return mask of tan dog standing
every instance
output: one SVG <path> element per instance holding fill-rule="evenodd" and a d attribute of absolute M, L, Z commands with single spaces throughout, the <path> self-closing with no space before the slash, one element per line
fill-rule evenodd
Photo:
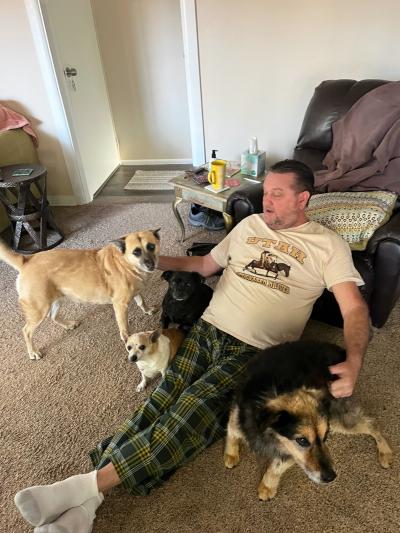
<path fill-rule="evenodd" d="M 100 249 L 62 249 L 43 251 L 28 257 L 16 253 L 0 242 L 0 258 L 19 271 L 17 286 L 20 304 L 26 319 L 23 332 L 30 359 L 36 360 L 41 358 L 41 354 L 35 349 L 32 338 L 35 330 L 48 314 L 56 323 L 69 330 L 78 326 L 80 322 L 73 320 L 63 320 L 58 317 L 59 300 L 64 297 L 84 302 L 99 304 L 112 304 L 122 340 L 126 341 L 128 337 L 128 306 L 132 298 L 145 313 L 150 314 L 156 313 L 159 307 L 146 307 L 141 294 L 149 274 L 156 269 L 160 246 L 158 230 L 148 230 L 128 234 Z"/>
<path fill-rule="evenodd" d="M 139 369 L 142 377 L 141 381 L 137 387 L 137 391 L 143 391 L 147 384 L 147 379 L 151 379 L 160 374 L 164 377 L 166 368 L 175 356 L 177 351 L 186 334 L 180 329 L 175 328 L 165 329 L 157 329 L 159 330 L 142 332 L 131 335 L 126 342 L 126 348 L 129 354 L 128 360 L 135 363 Z"/>

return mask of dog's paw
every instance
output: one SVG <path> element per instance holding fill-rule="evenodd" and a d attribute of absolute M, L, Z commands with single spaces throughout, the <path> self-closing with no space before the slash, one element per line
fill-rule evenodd
<path fill-rule="evenodd" d="M 393 455 L 391 451 L 389 452 L 379 452 L 378 455 L 378 459 L 381 466 L 386 469 L 390 468 L 391 465 L 393 460 Z"/>
<path fill-rule="evenodd" d="M 149 306 L 145 311 L 144 310 L 145 314 L 151 315 L 151 316 L 156 314 L 160 310 L 160 306 Z"/>
<path fill-rule="evenodd" d="M 266 486 L 263 482 L 261 482 L 258 488 L 258 496 L 261 501 L 268 501 L 274 498 L 277 492 L 276 488 Z"/>
<path fill-rule="evenodd" d="M 128 333 L 120 333 L 120 337 L 122 341 L 123 341 L 125 345 L 129 337 Z"/>
<path fill-rule="evenodd" d="M 42 357 L 41 353 L 37 351 L 33 351 L 28 354 L 31 361 L 32 360 L 40 360 Z"/>
<path fill-rule="evenodd" d="M 224 461 L 225 467 L 231 469 L 239 464 L 240 460 L 240 459 L 239 455 L 236 455 L 224 454 Z"/>
<path fill-rule="evenodd" d="M 80 325 L 80 321 L 76 320 L 70 320 L 65 322 L 65 329 L 68 330 L 72 330 L 76 328 Z"/>
<path fill-rule="evenodd" d="M 146 387 L 146 383 L 141 382 L 136 388 L 137 393 L 138 392 L 142 392 Z"/>

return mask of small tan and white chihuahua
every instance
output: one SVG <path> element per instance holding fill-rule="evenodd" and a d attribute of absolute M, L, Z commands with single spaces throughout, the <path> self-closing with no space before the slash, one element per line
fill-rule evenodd
<path fill-rule="evenodd" d="M 164 329 L 161 328 L 154 331 L 149 331 L 136 333 L 130 336 L 126 342 L 126 348 L 128 352 L 128 360 L 135 363 L 140 371 L 142 378 L 136 390 L 140 392 L 144 390 L 148 383 L 148 380 L 154 378 L 159 374 L 164 377 L 166 368 L 175 356 L 177 351 L 186 334 L 181 330 L 176 328 Z"/>

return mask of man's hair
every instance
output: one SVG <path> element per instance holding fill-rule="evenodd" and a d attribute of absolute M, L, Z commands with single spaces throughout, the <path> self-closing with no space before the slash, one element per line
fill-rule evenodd
<path fill-rule="evenodd" d="M 299 161 L 291 159 L 286 159 L 276 163 L 269 168 L 268 172 L 273 172 L 283 174 L 290 173 L 294 173 L 296 177 L 295 186 L 296 192 L 300 192 L 307 191 L 312 195 L 314 191 L 314 178 L 312 170 L 305 164 Z"/>

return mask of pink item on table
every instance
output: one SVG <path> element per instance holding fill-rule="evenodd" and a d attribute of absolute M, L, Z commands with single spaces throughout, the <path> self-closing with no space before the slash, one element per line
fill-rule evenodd
<path fill-rule="evenodd" d="M 228 179 L 225 179 L 225 184 L 229 186 L 230 187 L 235 187 L 239 185 L 240 185 L 240 180 L 236 178 L 232 178 Z"/>

